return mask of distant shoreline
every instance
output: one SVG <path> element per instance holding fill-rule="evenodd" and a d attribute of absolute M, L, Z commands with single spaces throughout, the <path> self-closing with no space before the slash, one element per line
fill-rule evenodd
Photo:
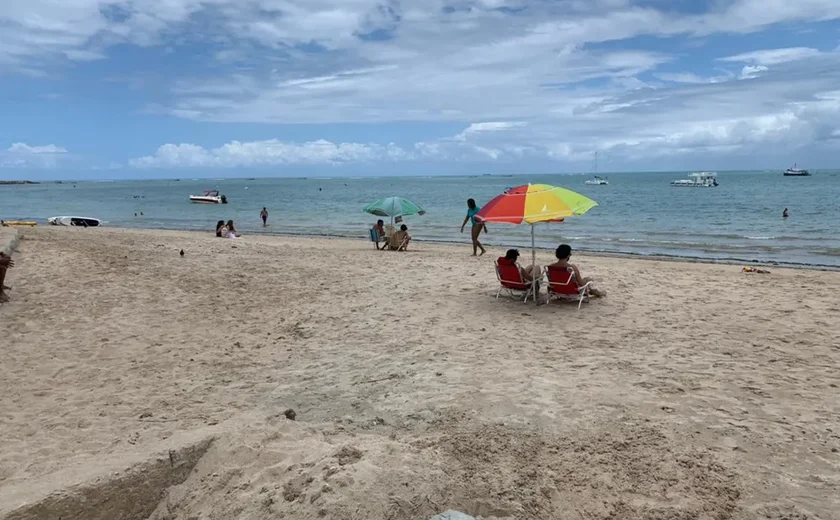
<path fill-rule="evenodd" d="M 279 176 L 274 175 L 250 177 L 230 176 L 206 177 L 136 177 L 114 178 L 99 177 L 83 178 L 44 178 L 39 181 L 22 181 L 8 182 L 8 184 L 57 184 L 135 182 L 206 182 L 239 181 L 292 180 L 322 181 L 328 180 L 414 179 L 419 178 L 519 178 L 555 176 L 586 177 L 593 175 L 593 171 L 583 171 L 571 170 L 567 171 L 545 172 L 546 171 L 506 173 L 471 173 L 457 172 L 432 174 L 422 173 L 396 175 L 392 174 L 358 175 L 301 175 Z M 601 171 L 597 174 L 603 177 L 642 174 L 667 174 L 679 175 L 702 171 L 713 171 L 719 174 L 733 175 L 754 174 L 782 175 L 785 167 L 767 169 L 727 169 L 703 168 L 671 170 L 667 169 L 655 170 L 629 170 Z M 839 166 L 808 169 L 813 174 L 823 174 L 838 175 Z"/>
<path fill-rule="evenodd" d="M 3 180 L 0 180 L 0 185 L 20 185 L 35 184 L 39 184 L 41 183 L 36 181 L 22 180 L 11 180 L 7 181 Z"/>

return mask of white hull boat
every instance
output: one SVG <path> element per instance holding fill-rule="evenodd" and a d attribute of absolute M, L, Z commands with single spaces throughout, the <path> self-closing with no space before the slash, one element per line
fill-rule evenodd
<path fill-rule="evenodd" d="M 585 185 L 609 185 L 607 178 L 597 175 L 598 171 L 598 154 L 597 150 L 594 154 L 592 172 L 593 170 L 593 178 L 585 181 Z"/>
<path fill-rule="evenodd" d="M 789 168 L 782 174 L 785 176 L 809 176 L 811 175 L 809 171 L 804 169 L 798 169 L 795 163 L 794 168 Z"/>
<path fill-rule="evenodd" d="M 206 190 L 203 195 L 190 195 L 189 197 L 190 201 L 194 203 L 209 204 L 226 204 L 227 202 L 225 195 L 220 195 L 217 190 Z"/>
<path fill-rule="evenodd" d="M 97 227 L 101 225 L 101 221 L 99 219 L 87 217 L 69 216 L 48 217 L 48 223 L 52 225 L 85 227 Z"/>
<path fill-rule="evenodd" d="M 689 174 L 688 179 L 671 181 L 671 186 L 682 187 L 705 187 L 703 188 L 717 187 L 719 184 L 716 178 L 716 172 L 698 172 Z"/>
<path fill-rule="evenodd" d="M 607 179 L 596 175 L 591 179 L 585 181 L 586 186 L 587 185 L 609 185 L 609 183 Z"/>

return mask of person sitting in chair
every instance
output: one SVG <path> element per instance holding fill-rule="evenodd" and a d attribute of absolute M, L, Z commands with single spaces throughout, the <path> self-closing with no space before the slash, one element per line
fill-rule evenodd
<path fill-rule="evenodd" d="M 518 258 L 520 255 L 519 251 L 515 249 L 508 249 L 506 252 L 504 257 L 500 257 L 497 261 L 499 265 L 514 265 L 518 267 L 523 280 L 529 282 L 533 281 L 535 277 L 539 280 L 541 273 L 540 265 L 529 265 L 523 268 L 518 264 Z"/>
<path fill-rule="evenodd" d="M 566 244 L 561 244 L 557 249 L 555 253 L 558 261 L 550 266 L 566 270 L 573 273 L 573 276 L 578 286 L 582 286 L 590 282 L 595 282 L 592 278 L 582 276 L 577 266 L 569 263 L 569 261 L 572 251 L 572 247 Z M 606 296 L 606 291 L 596 288 L 594 285 L 590 285 L 589 291 L 593 296 L 600 297 Z"/>
<path fill-rule="evenodd" d="M 377 249 L 383 250 L 387 247 L 389 242 L 384 225 L 384 221 L 381 219 L 379 219 L 372 229 L 376 232 L 377 239 L 376 244 Z M 381 241 L 383 246 L 378 245 Z"/>
<path fill-rule="evenodd" d="M 396 232 L 391 235 L 390 240 L 389 246 L 391 250 L 398 251 L 406 251 L 409 244 L 411 240 L 411 236 L 408 233 L 408 227 L 404 224 L 400 226 L 400 230 Z"/>

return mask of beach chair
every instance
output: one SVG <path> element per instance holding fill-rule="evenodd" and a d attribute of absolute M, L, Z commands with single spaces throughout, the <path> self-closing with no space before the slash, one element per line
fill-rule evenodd
<path fill-rule="evenodd" d="M 376 228 L 370 228 L 369 230 L 370 240 L 373 242 L 375 249 L 379 250 L 379 243 L 381 239 L 378 232 Z"/>
<path fill-rule="evenodd" d="M 398 240 L 396 233 L 389 235 L 388 240 L 388 249 L 395 251 L 405 251 L 408 244 L 410 240 L 407 234 L 402 240 Z"/>
<path fill-rule="evenodd" d="M 545 274 L 547 281 L 547 289 L 548 297 L 545 303 L 549 303 L 553 299 L 567 301 L 578 301 L 578 309 L 580 309 L 583 302 L 590 300 L 590 287 L 593 282 L 588 282 L 582 286 L 579 286 L 574 278 L 574 273 L 566 269 L 558 267 L 549 266 L 545 268 Z"/>
<path fill-rule="evenodd" d="M 496 295 L 496 300 L 504 290 L 512 297 L 521 297 L 524 295 L 523 303 L 527 303 L 529 297 L 535 300 L 534 285 L 532 282 L 528 281 L 523 278 L 518 265 L 514 263 L 508 264 L 499 264 L 500 259 L 495 262 L 495 269 L 500 286 Z"/>

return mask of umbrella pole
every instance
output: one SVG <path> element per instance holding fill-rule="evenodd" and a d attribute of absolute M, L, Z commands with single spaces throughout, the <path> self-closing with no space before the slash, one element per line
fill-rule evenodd
<path fill-rule="evenodd" d="M 532 254 L 531 274 L 532 278 L 532 296 L 536 304 L 537 301 L 536 287 L 537 281 L 537 275 L 534 271 L 536 264 L 535 236 L 535 224 L 531 223 Z"/>

